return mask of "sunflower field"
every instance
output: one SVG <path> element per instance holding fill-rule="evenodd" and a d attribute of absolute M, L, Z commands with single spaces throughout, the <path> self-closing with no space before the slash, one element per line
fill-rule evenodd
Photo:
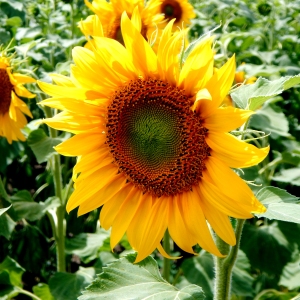
<path fill-rule="evenodd" d="M 300 300 L 300 0 L 36 0 L 0 0 L 0 299 L 71 300 L 151 300 L 268 300 Z"/>

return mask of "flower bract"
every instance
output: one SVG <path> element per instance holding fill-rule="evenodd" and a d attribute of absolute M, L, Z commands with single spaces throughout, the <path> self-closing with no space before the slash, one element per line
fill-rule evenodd
<path fill-rule="evenodd" d="M 219 70 L 214 67 L 213 37 L 207 37 L 196 44 L 184 62 L 180 63 L 179 49 L 184 38 L 183 33 L 172 35 L 173 20 L 167 25 L 162 34 L 156 54 L 131 19 L 124 13 L 121 19 L 121 28 L 125 47 L 116 41 L 105 37 L 95 37 L 92 50 L 76 46 L 73 51 L 74 64 L 71 69 L 71 78 L 53 74 L 54 84 L 39 82 L 40 89 L 53 97 L 40 103 L 63 111 L 44 122 L 53 128 L 74 133 L 73 137 L 57 146 L 56 151 L 67 156 L 79 156 L 73 172 L 75 190 L 68 201 L 67 212 L 79 207 L 77 214 L 81 215 L 102 206 L 99 222 L 104 229 L 111 229 L 111 248 L 115 247 L 125 233 L 131 245 L 138 253 L 136 262 L 143 259 L 157 248 L 163 255 L 167 256 L 160 243 L 167 229 L 178 246 L 186 252 L 194 253 L 193 246 L 198 244 L 206 250 L 218 256 L 222 256 L 215 244 L 208 223 L 227 244 L 234 245 L 236 241 L 229 217 L 242 218 L 251 218 L 253 213 L 262 213 L 266 209 L 256 198 L 249 187 L 231 168 L 243 168 L 255 165 L 262 161 L 269 151 L 268 147 L 260 149 L 237 138 L 229 133 L 241 125 L 252 115 L 252 111 L 220 106 L 232 85 L 235 73 L 235 57 L 230 58 Z"/>

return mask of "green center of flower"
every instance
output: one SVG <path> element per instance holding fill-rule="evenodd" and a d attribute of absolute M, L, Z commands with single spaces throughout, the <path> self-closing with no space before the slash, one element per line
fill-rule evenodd
<path fill-rule="evenodd" d="M 0 67 L 0 114 L 2 114 L 4 115 L 9 109 L 11 101 L 11 93 L 13 89 L 13 85 L 11 84 L 10 79 L 7 73 L 6 69 L 1 69 Z"/>
<path fill-rule="evenodd" d="M 108 108 L 107 123 L 107 143 L 114 158 L 114 162 L 129 181 L 144 192 L 148 192 L 157 197 L 174 195 L 189 190 L 201 180 L 202 172 L 205 168 L 205 160 L 209 155 L 209 148 L 205 141 L 207 129 L 203 127 L 200 116 L 191 110 L 191 100 L 178 88 L 159 80 L 143 80 L 139 79 L 130 83 L 116 91 Z"/>
<path fill-rule="evenodd" d="M 179 121 L 175 111 L 170 108 L 165 108 L 160 105 L 159 101 L 152 100 L 148 102 L 130 103 L 120 115 L 120 123 L 124 125 L 120 129 L 119 134 L 121 143 L 128 156 L 138 165 L 143 169 L 151 170 L 151 178 L 157 176 L 162 170 L 166 170 L 172 166 L 173 162 L 180 150 L 180 132 L 178 129 Z"/>

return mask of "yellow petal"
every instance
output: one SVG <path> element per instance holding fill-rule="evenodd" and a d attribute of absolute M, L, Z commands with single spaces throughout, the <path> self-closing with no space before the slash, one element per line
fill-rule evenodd
<path fill-rule="evenodd" d="M 262 148 L 260 149 L 252 145 L 240 140 L 234 136 L 228 133 L 209 132 L 207 138 L 206 136 L 206 141 L 209 147 L 212 149 L 211 154 L 214 157 L 216 157 L 222 161 L 227 165 L 233 168 L 245 168 L 250 167 L 256 165 L 265 159 L 269 152 L 269 147 Z"/>
<path fill-rule="evenodd" d="M 255 197 L 253 193 L 246 183 L 234 172 L 221 161 L 214 157 L 210 156 L 205 162 L 208 173 L 214 183 L 218 189 L 228 197 L 234 200 L 242 206 L 248 209 L 249 205 L 252 209 L 248 212 L 257 213 L 262 213 L 266 211 L 266 209 Z"/>
<path fill-rule="evenodd" d="M 117 173 L 117 169 L 114 165 L 110 164 L 110 165 L 104 167 L 96 171 L 83 181 L 81 183 L 75 190 L 69 199 L 66 209 L 68 213 L 69 212 L 89 199 L 92 201 L 95 201 L 95 194 L 101 189 L 108 184 L 111 180 Z"/>
<path fill-rule="evenodd" d="M 135 187 L 133 187 L 125 200 L 121 206 L 120 209 L 113 222 L 112 227 L 110 242 L 111 248 L 113 249 L 123 236 L 125 233 L 130 223 L 138 209 L 141 203 L 142 198 L 142 194 L 141 190 L 140 190 Z"/>
<path fill-rule="evenodd" d="M 196 239 L 198 244 L 204 249 L 219 257 L 223 256 L 218 249 L 213 239 L 210 231 L 207 224 L 200 202 L 199 195 L 194 191 L 187 191 L 182 199 L 182 210 L 184 218 L 188 228 L 193 235 Z"/>
<path fill-rule="evenodd" d="M 67 156 L 78 156 L 82 155 L 87 154 L 100 148 L 101 147 L 103 147 L 106 140 L 106 135 L 102 133 L 101 132 L 101 131 L 97 129 L 95 130 L 89 131 L 84 133 L 78 134 L 74 136 L 68 140 L 54 147 L 55 150 L 61 154 Z"/>
<path fill-rule="evenodd" d="M 138 263 L 152 253 L 158 245 L 162 239 L 165 232 L 167 228 L 168 220 L 168 201 L 161 201 L 161 198 L 155 200 L 156 201 L 152 207 L 151 212 L 150 211 L 151 216 L 149 220 L 146 228 L 145 233 L 138 249 L 137 248 L 138 254 L 134 263 Z"/>
<path fill-rule="evenodd" d="M 193 95 L 199 90 L 204 88 L 206 84 L 213 74 L 213 51 L 211 47 L 212 43 L 213 37 L 209 37 L 204 39 L 195 46 L 187 58 L 182 69 L 180 74 L 179 85 L 189 94 Z"/>
<path fill-rule="evenodd" d="M 203 126 L 210 130 L 225 132 L 227 132 L 235 129 L 239 127 L 244 124 L 247 119 L 254 113 L 253 111 L 240 109 L 232 107 L 221 107 L 215 110 L 214 109 L 213 114 L 212 114 L 203 118 Z"/>
<path fill-rule="evenodd" d="M 166 199 L 163 201 L 169 201 L 169 218 L 168 227 L 170 235 L 176 244 L 182 249 L 187 252 L 193 254 L 197 254 L 193 251 L 192 246 L 196 245 L 197 243 L 196 239 L 192 236 L 187 228 L 182 215 L 182 211 L 180 207 L 180 202 L 183 200 L 178 195 L 173 198 L 168 200 Z"/>
<path fill-rule="evenodd" d="M 118 213 L 124 202 L 127 198 L 130 192 L 134 187 L 131 183 L 128 183 L 115 194 L 115 196 L 105 203 L 102 209 L 101 208 L 100 219 L 100 224 L 104 229 L 108 230 L 112 225 L 114 221 L 116 216 Z"/>
<path fill-rule="evenodd" d="M 234 231 L 228 216 L 217 209 L 203 196 L 201 195 L 199 187 L 196 187 L 195 189 L 201 199 L 200 204 L 203 210 L 205 217 L 210 224 L 217 235 L 227 243 L 233 246 L 236 244 L 236 240 Z"/>
<path fill-rule="evenodd" d="M 129 19 L 126 13 L 127 12 L 123 12 L 121 20 L 121 28 L 124 41 L 126 48 L 131 56 L 136 65 L 144 77 L 157 75 L 157 58 L 153 50 L 150 46 L 145 40 Z"/>
<path fill-rule="evenodd" d="M 107 184 L 100 189 L 93 197 L 87 201 L 85 201 L 81 204 L 80 204 L 78 212 L 78 216 L 80 216 L 95 209 L 96 209 L 109 201 L 117 194 L 124 185 L 126 181 L 126 178 L 121 174 L 119 175 L 113 176 Z"/>

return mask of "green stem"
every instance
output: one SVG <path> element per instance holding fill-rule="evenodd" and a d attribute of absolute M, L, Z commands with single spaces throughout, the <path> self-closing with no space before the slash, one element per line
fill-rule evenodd
<path fill-rule="evenodd" d="M 244 219 L 238 219 L 235 232 L 236 238 L 236 246 L 231 247 L 216 235 L 216 243 L 222 254 L 227 255 L 224 259 L 219 257 L 215 258 L 216 274 L 215 283 L 214 300 L 230 300 L 231 286 L 232 270 L 236 261 L 242 233 L 242 231 L 245 221 Z"/>
<path fill-rule="evenodd" d="M 164 258 L 163 263 L 163 276 L 165 280 L 169 282 L 170 281 L 170 277 L 171 263 L 170 259 L 166 258 Z M 167 254 L 170 254 L 170 236 L 168 230 L 165 231 L 163 242 L 163 246 Z"/>
<path fill-rule="evenodd" d="M 21 288 L 17 288 L 17 291 L 18 293 L 26 295 L 32 298 L 33 299 L 38 300 L 42 300 L 42 299 L 32 293 Z"/>
<path fill-rule="evenodd" d="M 60 201 L 61 205 L 56 209 L 57 222 L 55 224 L 55 231 L 53 234 L 55 238 L 56 242 L 57 258 L 57 271 L 62 272 L 66 272 L 65 253 L 65 201 L 63 201 L 62 192 L 62 184 L 61 169 L 60 156 L 57 154 L 52 157 L 52 164 L 55 193 L 56 197 L 58 197 Z M 51 108 L 47 107 L 44 107 L 44 111 L 47 118 L 52 118 L 52 113 Z M 57 130 L 49 127 L 50 138 L 54 138 L 57 137 Z"/>

